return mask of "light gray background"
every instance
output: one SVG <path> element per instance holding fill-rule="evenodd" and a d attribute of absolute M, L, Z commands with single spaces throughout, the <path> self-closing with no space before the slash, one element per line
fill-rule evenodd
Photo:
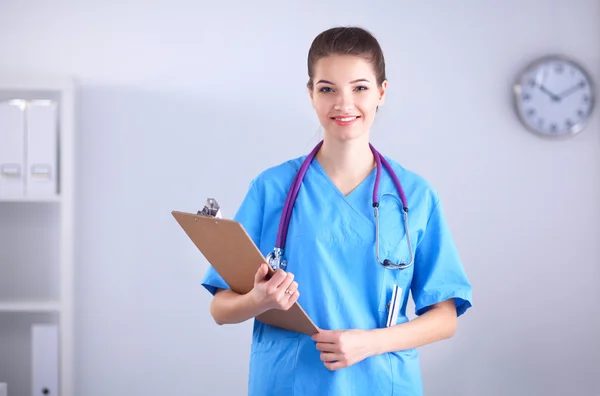
<path fill-rule="evenodd" d="M 511 84 L 521 68 L 537 57 L 556 52 L 577 58 L 600 81 L 600 4 L 594 0 L 428 1 L 228 1 L 214 2 L 152 1 L 5 1 L 0 1 L 0 52 L 2 69 L 67 74 L 76 77 L 80 83 L 78 120 L 76 386 L 78 396 L 245 394 L 251 323 L 222 327 L 214 325 L 208 311 L 210 296 L 199 284 L 207 265 L 169 214 L 171 210 L 199 210 L 207 196 L 219 197 L 227 217 L 237 209 L 250 179 L 266 167 L 308 152 L 321 136 L 305 90 L 307 50 L 314 35 L 336 24 L 359 24 L 373 30 L 385 50 L 390 84 L 388 99 L 373 128 L 373 142 L 380 150 L 429 179 L 442 195 L 449 222 L 474 288 L 474 308 L 462 319 L 455 338 L 421 349 L 426 395 L 463 396 L 600 395 L 600 264 L 600 132 L 597 112 L 583 135 L 564 141 L 546 141 L 526 132 L 516 119 L 511 104 Z"/>

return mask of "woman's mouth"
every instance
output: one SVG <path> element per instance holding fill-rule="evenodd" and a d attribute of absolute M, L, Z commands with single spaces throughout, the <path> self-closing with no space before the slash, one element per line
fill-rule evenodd
<path fill-rule="evenodd" d="M 342 126 L 348 126 L 354 123 L 361 116 L 340 116 L 336 117 L 332 117 L 332 119 L 337 125 Z"/>

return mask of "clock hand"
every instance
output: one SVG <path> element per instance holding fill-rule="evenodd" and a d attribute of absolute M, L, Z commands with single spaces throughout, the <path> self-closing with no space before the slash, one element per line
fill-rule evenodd
<path fill-rule="evenodd" d="M 548 90 L 543 84 L 539 84 L 539 86 L 540 90 L 548 95 L 554 101 L 558 101 L 562 98 L 561 97 Z"/>
<path fill-rule="evenodd" d="M 585 84 L 581 82 L 566 90 L 559 95 L 559 99 L 561 99 L 571 94 L 579 89 L 584 87 L 585 85 Z"/>

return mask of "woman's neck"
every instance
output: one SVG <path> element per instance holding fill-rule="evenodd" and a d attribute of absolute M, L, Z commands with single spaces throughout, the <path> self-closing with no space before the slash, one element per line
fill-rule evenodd
<path fill-rule="evenodd" d="M 316 156 L 317 160 L 333 182 L 344 195 L 347 195 L 355 189 L 370 173 L 374 168 L 376 163 L 372 152 L 369 146 L 368 135 L 364 138 L 360 138 L 349 141 L 342 141 L 325 138 L 322 146 Z"/>

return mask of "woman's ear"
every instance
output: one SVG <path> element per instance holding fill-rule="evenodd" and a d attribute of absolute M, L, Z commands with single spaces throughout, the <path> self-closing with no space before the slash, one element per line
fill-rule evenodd
<path fill-rule="evenodd" d="M 310 86 L 310 85 L 307 84 L 307 88 L 309 96 L 311 103 L 311 105 L 314 109 L 314 98 L 313 91 Z"/>
<path fill-rule="evenodd" d="M 380 95 L 377 108 L 378 107 L 384 104 L 387 87 L 387 86 L 388 85 L 387 80 L 383 82 L 379 88 L 379 93 Z"/>

